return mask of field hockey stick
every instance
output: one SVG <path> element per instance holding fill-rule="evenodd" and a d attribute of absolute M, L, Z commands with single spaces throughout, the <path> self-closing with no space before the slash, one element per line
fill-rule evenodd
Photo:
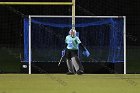
<path fill-rule="evenodd" d="M 58 62 L 58 66 L 60 66 L 61 62 L 62 62 L 63 56 L 60 58 L 59 64 Z"/>

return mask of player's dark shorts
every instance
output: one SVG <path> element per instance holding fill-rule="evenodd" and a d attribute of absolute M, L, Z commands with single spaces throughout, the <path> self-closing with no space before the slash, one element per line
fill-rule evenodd
<path fill-rule="evenodd" d="M 78 56 L 78 50 L 74 50 L 66 49 L 66 57 L 67 59 L 71 59 L 73 57 Z"/>

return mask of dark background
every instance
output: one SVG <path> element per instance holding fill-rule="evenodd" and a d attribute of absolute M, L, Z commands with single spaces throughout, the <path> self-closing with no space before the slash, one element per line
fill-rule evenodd
<path fill-rule="evenodd" d="M 56 6 L 36 5 L 8 5 L 0 5 L 0 71 L 9 72 L 19 72 L 20 70 L 20 62 L 23 50 L 23 18 L 29 15 L 71 15 L 71 6 Z M 139 14 L 140 8 L 140 1 L 138 0 L 76 0 L 76 15 L 97 16 L 126 16 L 126 28 L 127 34 L 126 32 L 127 42 L 127 73 L 140 73 L 140 69 L 139 56 L 140 49 L 139 36 L 140 16 L 139 18 L 140 12 Z M 44 1 L 66 1 L 66 0 L 38 0 L 39 2 Z M 19 0 L 8 0 L 11 1 L 21 1 Z M 25 1 L 33 1 L 31 0 L 22 0 Z M 9 1 L 7 0 L 0 0 L 3 1 Z M 67 1 L 71 1 L 72 0 L 68 0 Z"/>

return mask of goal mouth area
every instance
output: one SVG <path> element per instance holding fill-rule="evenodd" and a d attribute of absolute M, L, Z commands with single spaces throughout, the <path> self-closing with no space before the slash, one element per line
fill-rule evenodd
<path fill-rule="evenodd" d="M 124 62 L 125 64 L 125 56 L 126 58 L 125 51 L 125 44 L 124 40 L 125 36 L 124 35 L 125 31 L 124 26 L 125 28 L 125 22 L 124 17 L 112 16 L 106 16 L 108 17 L 102 16 L 77 16 L 75 17 L 76 21 L 75 19 L 76 26 L 75 24 L 76 29 L 80 34 L 80 38 L 81 40 L 87 47 L 91 52 L 93 58 L 91 59 L 96 60 L 102 62 L 109 62 L 113 63 L 120 62 Z M 32 51 L 30 51 L 30 53 L 32 52 L 32 58 L 31 56 L 32 62 L 39 62 L 43 61 L 48 62 L 57 62 L 59 59 L 61 55 L 60 54 L 63 43 L 65 37 L 68 33 L 69 29 L 73 28 L 72 27 L 71 21 L 72 23 L 72 16 L 41 16 L 31 15 L 30 17 L 31 27 L 30 25 L 32 37 L 30 37 L 31 39 L 31 47 Z M 44 31 L 40 30 L 42 35 L 45 33 L 44 35 L 50 34 L 54 37 L 52 41 L 54 41 L 58 40 L 58 46 L 60 46 L 60 49 L 56 48 L 56 45 L 52 43 L 46 42 L 43 45 L 43 42 L 39 44 L 36 45 L 35 43 L 40 41 L 32 38 L 36 37 L 38 36 L 32 36 L 35 35 L 39 35 L 39 34 L 36 27 L 41 27 L 38 29 L 44 29 Z M 29 38 L 26 37 L 28 36 L 25 36 L 27 42 L 24 42 L 24 62 L 28 62 L 29 58 Z M 47 58 L 44 57 L 44 60 L 40 60 L 40 58 L 43 58 L 43 51 L 43 47 L 48 49 L 47 51 L 46 49 L 46 55 L 48 50 L 50 51 L 49 53 L 55 53 L 47 56 Z M 35 53 L 33 49 L 36 48 L 32 46 L 34 42 L 35 46 L 38 46 L 39 51 L 42 51 L 42 53 L 41 54 L 37 53 Z M 83 57 L 81 58 L 83 62 L 89 62 L 92 60 L 89 60 L 86 58 Z M 47 45 L 51 45 L 49 46 L 55 47 L 55 52 L 52 51 L 52 49 L 48 47 L 45 46 Z M 26 32 L 25 30 L 26 35 L 30 35 L 27 33 L 29 32 L 29 28 Z M 39 54 L 38 58 L 33 55 L 35 54 Z M 92 43 L 89 43 L 88 39 L 90 39 Z M 50 56 L 57 55 L 53 58 Z M 29 22 L 29 21 L 28 17 L 26 21 Z M 32 32 L 35 31 L 35 32 L 33 35 Z M 48 32 L 43 32 L 46 30 Z M 27 29 L 30 26 L 26 27 Z M 103 41 L 103 40 L 107 40 L 108 41 Z M 107 33 L 103 33 L 103 31 L 105 32 Z M 47 41 L 47 37 L 45 37 L 46 39 Z M 61 38 L 61 40 L 59 39 L 57 38 Z M 108 36 L 104 36 L 107 35 L 108 33 Z M 60 33 L 60 34 L 58 33 L 59 31 Z M 87 32 L 89 33 L 84 33 Z M 34 41 L 32 40 L 35 40 L 35 42 Z M 26 53 L 25 51 L 26 49 Z"/>

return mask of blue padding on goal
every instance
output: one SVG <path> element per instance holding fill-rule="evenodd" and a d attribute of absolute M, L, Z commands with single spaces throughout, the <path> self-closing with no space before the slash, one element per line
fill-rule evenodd
<path fill-rule="evenodd" d="M 59 23 L 53 22 L 55 23 L 50 22 L 49 24 L 49 22 L 45 22 L 41 20 L 42 21 L 40 21 L 36 19 L 36 21 L 33 17 L 32 19 L 32 23 L 40 24 L 41 25 L 54 27 L 63 28 L 71 28 L 72 26 L 72 24 L 64 23 Z M 89 22 L 81 23 L 78 21 L 75 26 L 76 27 L 82 27 L 95 26 L 106 24 L 112 23 L 111 22 L 111 20 L 109 19 L 105 19 L 107 20 L 102 21 L 104 20 L 99 20 L 95 22 Z"/>
<path fill-rule="evenodd" d="M 28 18 L 24 18 L 24 56 L 23 60 L 24 62 L 28 62 L 29 58 L 29 33 L 28 35 L 29 31 L 29 19 Z"/>

